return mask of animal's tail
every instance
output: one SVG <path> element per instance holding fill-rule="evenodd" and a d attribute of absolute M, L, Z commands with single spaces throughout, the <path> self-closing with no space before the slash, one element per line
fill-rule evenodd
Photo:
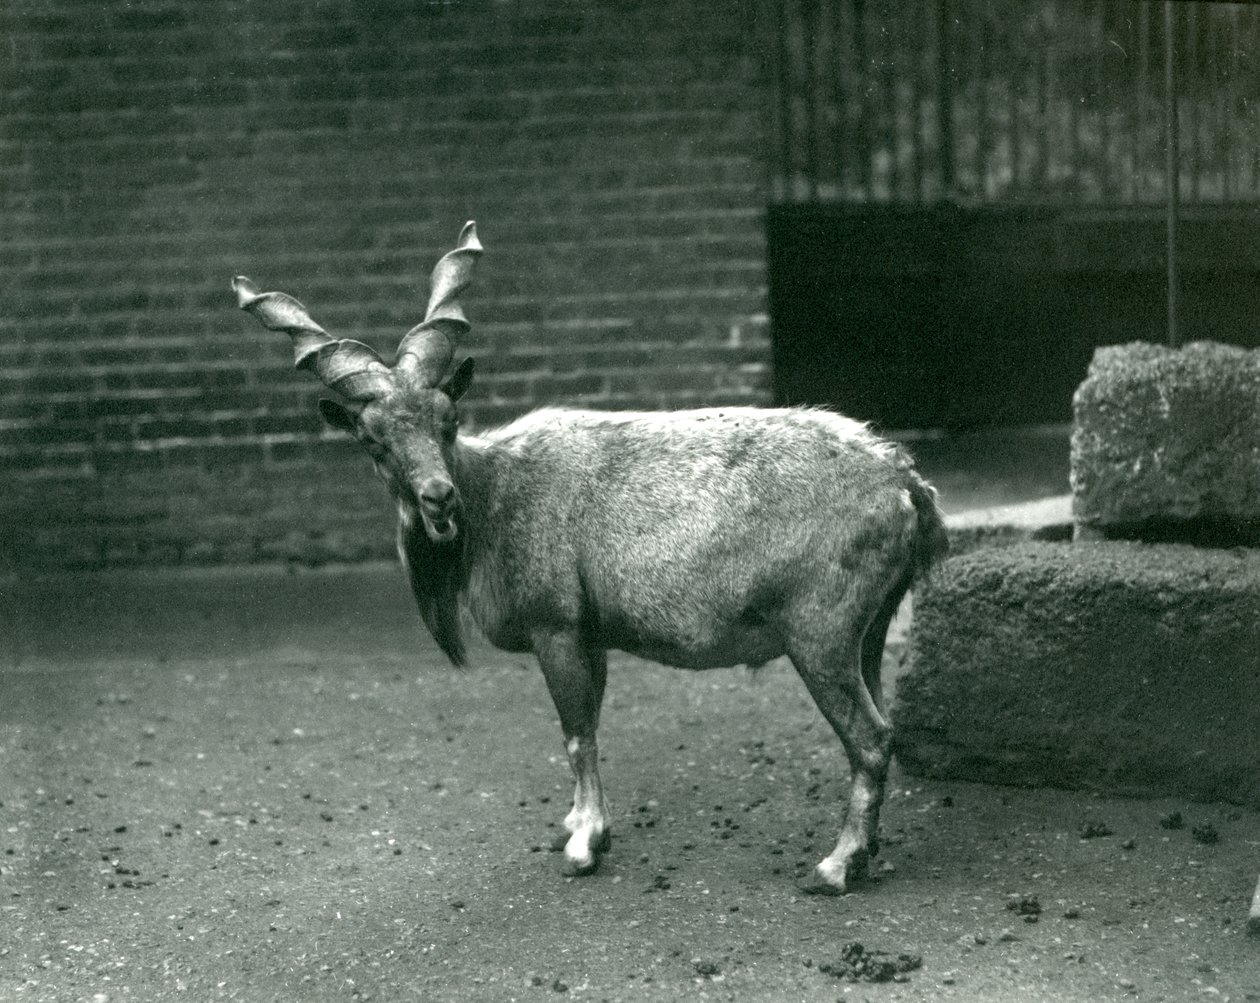
<path fill-rule="evenodd" d="M 948 554 L 949 543 L 942 513 L 937 502 L 937 491 L 912 470 L 908 489 L 918 517 L 914 545 L 913 574 L 916 581 L 927 573 Z"/>

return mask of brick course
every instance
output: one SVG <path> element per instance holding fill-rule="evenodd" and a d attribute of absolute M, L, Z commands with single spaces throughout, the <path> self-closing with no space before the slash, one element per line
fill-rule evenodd
<path fill-rule="evenodd" d="M 479 378 L 466 402 L 468 423 L 484 427 L 544 403 L 613 408 L 766 402 L 770 399 L 764 265 L 765 56 L 753 5 L 647 0 L 413 2 L 325 0 L 267 2 L 13 0 L 0 10 L 0 204 L 0 363 L 0 568 L 378 556 L 391 550 L 390 508 L 359 457 L 320 426 L 313 405 L 321 390 L 293 371 L 287 339 L 268 335 L 236 311 L 227 280 L 238 272 L 299 297 L 329 331 L 369 342 L 387 356 L 424 307 L 426 274 L 468 218 L 476 218 L 487 250 L 467 306 L 475 328 L 463 349 L 478 356 Z"/>

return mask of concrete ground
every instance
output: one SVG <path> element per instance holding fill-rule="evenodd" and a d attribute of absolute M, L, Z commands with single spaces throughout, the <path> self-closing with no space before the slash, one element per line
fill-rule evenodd
<path fill-rule="evenodd" d="M 0 1000 L 893 1000 L 1260 1000 L 1260 941 L 1242 930 L 1260 858 L 1260 817 L 1229 805 L 1106 799 L 1059 791 L 921 782 L 894 769 L 884 820 L 884 867 L 852 894 L 834 900 L 799 896 L 792 879 L 830 849 L 847 780 L 842 751 L 788 665 L 689 674 L 619 656 L 613 660 L 601 739 L 615 822 L 613 847 L 598 875 L 564 880 L 548 847 L 571 793 L 554 714 L 538 671 L 524 659 L 476 648 L 472 670 L 450 670 L 423 632 L 396 567 L 376 565 L 316 570 L 121 571 L 0 580 Z M 883 984 L 842 980 L 845 945 L 858 942 L 868 951 L 918 955 L 920 966 Z M 949 507 L 952 482 L 1006 504 L 1034 496 L 1018 476 L 1003 486 L 937 471 Z M 886 661 L 894 669 L 905 633 L 902 620 Z"/>

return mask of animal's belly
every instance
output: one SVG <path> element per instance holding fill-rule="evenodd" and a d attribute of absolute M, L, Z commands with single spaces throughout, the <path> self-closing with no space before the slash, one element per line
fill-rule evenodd
<path fill-rule="evenodd" d="M 759 666 L 786 653 L 781 639 L 768 629 L 746 628 L 729 630 L 718 636 L 681 638 L 675 637 L 655 637 L 648 634 L 625 635 L 612 637 L 608 646 L 636 656 L 679 668 L 698 670 L 742 665 Z"/>

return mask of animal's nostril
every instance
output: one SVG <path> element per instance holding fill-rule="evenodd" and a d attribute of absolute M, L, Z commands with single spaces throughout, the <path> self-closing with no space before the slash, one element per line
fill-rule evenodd
<path fill-rule="evenodd" d="M 420 492 L 420 500 L 434 506 L 445 506 L 451 501 L 454 495 L 454 486 L 448 482 L 432 479 L 422 484 Z"/>

